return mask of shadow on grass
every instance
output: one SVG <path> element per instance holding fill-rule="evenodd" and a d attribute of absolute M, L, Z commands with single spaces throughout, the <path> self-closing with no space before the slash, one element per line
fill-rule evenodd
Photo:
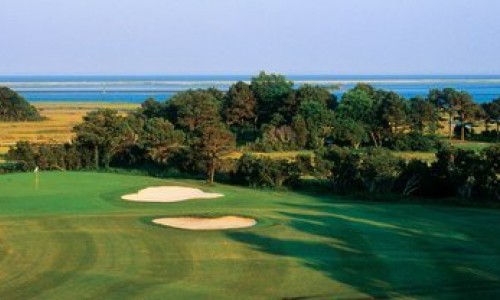
<path fill-rule="evenodd" d="M 336 281 L 347 285 L 365 296 L 378 299 L 398 297 L 420 297 L 425 296 L 450 298 L 491 297 L 500 297 L 500 269 L 491 265 L 500 262 L 500 253 L 498 247 L 490 247 L 447 225 L 446 220 L 431 220 L 421 217 L 405 217 L 411 214 L 411 206 L 406 207 L 403 215 L 399 216 L 394 212 L 371 206 L 336 204 L 303 205 L 282 203 L 284 211 L 277 212 L 286 218 L 287 230 L 273 235 L 258 234 L 250 232 L 236 232 L 228 233 L 229 237 L 239 242 L 249 245 L 256 250 L 280 257 L 294 258 L 306 267 L 321 272 Z M 325 297 L 332 297 L 336 295 L 296 295 L 296 299 L 310 299 Z"/>

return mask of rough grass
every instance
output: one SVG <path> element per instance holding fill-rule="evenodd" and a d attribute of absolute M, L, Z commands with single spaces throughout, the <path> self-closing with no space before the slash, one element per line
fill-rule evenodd
<path fill-rule="evenodd" d="M 415 159 L 430 163 L 434 162 L 436 159 L 435 153 L 433 152 L 427 152 L 407 151 L 393 151 L 392 153 L 396 156 L 401 158 L 407 161 L 413 160 Z"/>
<path fill-rule="evenodd" d="M 231 153 L 224 156 L 224 158 L 231 159 L 239 159 L 244 153 L 248 153 L 253 155 L 257 157 L 267 157 L 273 159 L 280 160 L 278 159 L 291 160 L 289 161 L 295 160 L 298 155 L 304 155 L 315 156 L 314 151 L 305 150 L 302 150 L 298 151 L 288 151 L 266 152 L 257 152 L 247 151 L 249 152 L 234 151 Z"/>
<path fill-rule="evenodd" d="M 500 211 L 492 210 L 358 202 L 354 199 L 314 196 L 290 192 L 261 191 L 222 185 L 210 187 L 195 181 L 170 181 L 123 174 L 62 173 L 40 173 L 37 186 L 34 174 L 0 175 L 0 299 L 311 299 L 373 299 L 390 298 L 495 299 L 500 296 Z M 237 214 L 258 218 L 259 226 L 247 229 L 209 232 L 194 232 L 152 225 L 150 219 L 161 216 L 198 215 L 218 215 Z M 166 184 L 187 185 L 225 194 L 224 198 L 163 204 L 121 202 L 120 196 L 148 186 Z"/>
<path fill-rule="evenodd" d="M 120 112 L 125 113 L 135 109 L 139 106 L 135 104 L 94 103 L 49 103 L 42 103 L 34 104 L 39 110 L 41 115 L 47 119 L 39 122 L 0 122 L 0 154 L 5 153 L 10 145 L 14 144 L 18 141 L 28 141 L 36 143 L 64 143 L 70 141 L 73 136 L 71 131 L 74 126 L 82 121 L 82 117 L 88 112 L 100 108 L 109 108 L 118 110 Z"/>
<path fill-rule="evenodd" d="M 469 141 L 451 140 L 451 145 L 457 148 L 465 150 L 469 150 L 480 151 L 494 144 L 493 143 L 477 142 L 473 141 Z"/>

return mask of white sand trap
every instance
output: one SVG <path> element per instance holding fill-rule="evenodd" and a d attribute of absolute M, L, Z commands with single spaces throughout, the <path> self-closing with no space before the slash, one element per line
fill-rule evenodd
<path fill-rule="evenodd" d="M 121 197 L 124 200 L 142 202 L 175 202 L 188 200 L 193 199 L 209 199 L 221 197 L 223 196 L 223 194 L 213 193 L 206 193 L 199 189 L 193 188 L 173 186 L 165 186 L 161 187 L 152 187 L 141 190 L 138 193 L 125 195 Z"/>
<path fill-rule="evenodd" d="M 257 223 L 255 219 L 242 217 L 232 216 L 223 216 L 225 217 L 213 218 L 202 218 L 188 217 L 166 218 L 162 218 L 153 220 L 153 223 L 172 227 L 176 228 L 192 230 L 210 230 L 231 229 L 252 227 Z"/>

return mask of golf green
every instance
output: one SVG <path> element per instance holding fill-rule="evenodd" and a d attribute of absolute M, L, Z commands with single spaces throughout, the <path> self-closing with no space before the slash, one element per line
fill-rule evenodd
<path fill-rule="evenodd" d="M 292 192 L 263 191 L 225 185 L 207 186 L 203 182 L 184 180 L 163 180 L 145 177 L 95 173 L 54 172 L 50 173 L 0 175 L 0 299 L 301 299 L 428 298 L 451 299 L 500 299 L 500 211 L 495 210 L 400 204 L 359 202 L 354 199 L 315 196 Z M 152 224 L 151 219 L 169 216 L 217 216 L 239 215 L 257 218 L 257 226 L 244 229 L 213 231 L 187 231 Z M 140 203 L 123 201 L 119 197 L 146 187 L 160 185 L 182 185 L 224 194 L 222 198 L 184 201 L 175 203 Z"/>

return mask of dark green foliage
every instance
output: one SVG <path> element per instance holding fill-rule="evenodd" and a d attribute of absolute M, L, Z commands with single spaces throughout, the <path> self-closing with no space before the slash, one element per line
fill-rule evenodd
<path fill-rule="evenodd" d="M 164 117 L 167 115 L 166 105 L 156 101 L 156 100 L 152 98 L 148 98 L 148 99 L 144 101 L 141 105 L 141 107 L 139 110 L 139 114 L 142 114 L 145 118 Z"/>
<path fill-rule="evenodd" d="M 366 191 L 370 193 L 387 193 L 393 191 L 394 183 L 401 173 L 404 165 L 404 161 L 390 153 L 388 150 L 378 148 L 369 150 L 363 157 L 361 167 L 361 177 Z"/>
<path fill-rule="evenodd" d="M 257 103 L 252 91 L 251 91 L 250 86 L 243 82 L 238 82 L 230 87 L 230 88 L 224 99 L 222 116 L 226 124 L 230 127 L 232 131 L 236 133 L 239 141 L 248 141 L 255 139 L 257 115 L 256 108 Z"/>
<path fill-rule="evenodd" d="M 496 173 L 500 173 L 500 143 L 498 143 L 486 148 L 482 151 L 482 153 L 487 161 L 491 164 L 491 166 Z"/>
<path fill-rule="evenodd" d="M 306 149 L 316 149 L 324 145 L 324 140 L 330 131 L 332 127 L 333 119 L 333 112 L 329 110 L 326 104 L 318 101 L 308 100 L 301 103 L 298 113 L 305 120 L 306 128 L 308 133 L 306 145 Z"/>
<path fill-rule="evenodd" d="M 319 86 L 315 86 L 307 84 L 304 84 L 297 89 L 296 94 L 297 101 L 300 103 L 307 101 L 311 101 L 320 103 L 327 107 L 332 107 L 333 109 L 336 105 L 336 97 L 331 94 L 329 90 Z"/>
<path fill-rule="evenodd" d="M 371 122 L 373 115 L 373 109 L 375 105 L 374 99 L 370 93 L 363 88 L 358 86 L 346 92 L 343 96 L 342 100 L 339 104 L 336 111 L 338 118 L 344 119 L 348 118 L 361 123 L 367 124 Z"/>
<path fill-rule="evenodd" d="M 297 138 L 296 132 L 292 127 L 288 126 L 283 126 L 277 127 L 270 125 L 265 125 L 262 129 L 263 133 L 261 138 L 260 138 L 252 145 L 252 149 L 256 151 L 266 152 L 279 151 L 286 151 L 295 150 L 298 148 L 297 143 L 298 139 Z"/>
<path fill-rule="evenodd" d="M 59 145 L 50 145 L 46 144 L 38 145 L 31 144 L 27 142 L 18 142 L 15 146 L 10 149 L 7 155 L 8 160 L 18 163 L 22 171 L 32 171 L 37 167 L 41 170 L 77 170 L 82 168 L 89 167 L 90 163 L 87 166 L 82 159 L 85 153 L 78 149 L 76 145 L 69 144 Z"/>
<path fill-rule="evenodd" d="M 24 98 L 14 91 L 6 87 L 0 87 L 0 121 L 36 121 L 43 120 L 36 108 L 28 103 Z"/>
<path fill-rule="evenodd" d="M 472 132 L 467 140 L 474 141 L 490 143 L 496 143 L 500 142 L 500 132 L 499 132 L 495 130 L 486 130 L 488 131 L 483 131 L 479 134 Z"/>
<path fill-rule="evenodd" d="M 278 114 L 279 110 L 284 108 L 284 103 L 293 91 L 293 82 L 287 80 L 284 76 L 276 74 L 266 74 L 265 72 L 261 72 L 258 76 L 252 78 L 251 85 L 251 89 L 256 98 L 258 107 L 258 124 L 261 125 L 269 122 L 273 119 L 273 115 Z"/>
<path fill-rule="evenodd" d="M 365 125 L 361 122 L 357 122 L 350 118 L 337 118 L 333 124 L 334 128 L 330 137 L 333 143 L 342 146 L 350 146 L 356 149 L 363 143 L 368 141 L 368 133 Z"/>
<path fill-rule="evenodd" d="M 191 134 L 199 127 L 207 123 L 216 123 L 220 121 L 220 112 L 221 104 L 220 99 L 214 96 L 214 92 L 199 90 L 188 90 L 190 91 L 181 92 L 172 97 L 168 103 L 168 107 L 169 121 L 173 123 L 177 128 L 182 129 L 189 134 Z"/>
<path fill-rule="evenodd" d="M 315 165 L 316 163 L 314 160 L 313 156 L 304 154 L 300 154 L 296 156 L 295 161 L 296 166 L 298 171 L 303 176 L 307 176 L 316 175 L 317 173 L 315 169 Z"/>
<path fill-rule="evenodd" d="M 480 108 L 471 101 L 469 94 L 449 89 L 431 91 L 426 99 L 416 98 L 409 101 L 392 92 L 378 89 L 366 84 L 360 84 L 346 92 L 338 106 L 334 96 L 326 88 L 304 84 L 297 89 L 283 75 L 261 73 L 252 79 L 251 86 L 241 81 L 232 85 L 227 93 L 214 89 L 194 90 L 178 93 L 169 102 L 161 103 L 148 98 L 135 113 L 125 116 L 107 108 L 91 112 L 74 129 L 76 136 L 73 142 L 65 145 L 37 145 L 21 142 L 11 149 L 6 157 L 12 165 L 0 167 L 0 173 L 19 169 L 30 171 L 38 167 L 44 170 L 73 170 L 114 166 L 139 169 L 153 175 L 204 176 L 210 182 L 214 182 L 216 170 L 219 175 L 218 180 L 227 178 L 229 173 L 234 182 L 250 186 L 276 188 L 284 186 L 297 186 L 298 182 L 313 181 L 335 193 L 373 195 L 395 192 L 403 196 L 458 197 L 471 201 L 499 200 L 499 183 L 498 181 L 500 148 L 497 144 L 479 153 L 442 147 L 437 137 L 431 135 L 438 127 L 440 113 L 445 112 L 450 122 L 471 123 L 485 111 L 487 124 L 498 121 L 498 99 Z M 223 157 L 235 147 L 235 139 L 246 149 L 268 152 L 308 149 L 315 150 L 315 157 L 299 155 L 294 161 L 259 158 L 247 155 L 236 161 Z M 420 161 L 404 162 L 380 146 L 401 151 L 434 151 L 438 149 L 436 162 L 431 165 Z M 497 139 L 497 132 L 485 131 L 480 138 Z M 459 135 L 465 137 L 464 126 L 455 126 Z M 374 149 L 360 148 L 372 144 Z"/>
<path fill-rule="evenodd" d="M 167 168 L 176 170 L 181 173 L 192 175 L 197 175 L 201 174 L 205 175 L 206 171 L 206 163 L 199 159 L 199 153 L 198 153 L 190 147 L 185 147 L 179 149 L 173 153 L 169 158 Z"/>
<path fill-rule="evenodd" d="M 7 160 L 11 161 L 15 161 L 21 164 L 23 171 L 32 170 L 36 169 L 36 163 L 35 159 L 36 155 L 36 149 L 28 142 L 21 141 L 17 142 L 15 146 L 10 148 L 6 156 Z"/>
<path fill-rule="evenodd" d="M 436 187 L 435 187 L 431 178 L 431 170 L 430 166 L 426 163 L 419 160 L 412 160 L 405 165 L 404 165 L 401 173 L 397 179 L 395 183 L 394 191 L 400 194 L 405 197 L 415 195 L 420 196 L 424 195 L 429 192 Z"/>
<path fill-rule="evenodd" d="M 470 150 L 464 150 L 458 149 L 455 154 L 451 172 L 451 179 L 457 194 L 461 197 L 466 199 L 477 198 L 482 198 L 495 195 L 491 194 L 491 189 L 500 183 L 498 179 L 491 161 L 488 160 L 480 154 Z"/>
<path fill-rule="evenodd" d="M 417 151 L 428 152 L 435 151 L 439 147 L 441 142 L 437 136 L 431 135 L 424 135 L 417 131 L 415 132 L 411 132 L 407 134 L 401 134 L 395 135 L 391 137 L 386 145 L 390 149 L 398 151 Z"/>
<path fill-rule="evenodd" d="M 103 163 L 105 167 L 109 167 L 113 155 L 119 152 L 125 148 L 136 142 L 136 135 L 125 118 L 119 115 L 117 111 L 106 109 L 102 109 L 88 113 L 83 119 L 83 123 L 77 125 L 74 129 L 76 136 L 75 141 L 80 147 L 90 149 L 94 154 L 95 167 L 98 168 Z"/>
<path fill-rule="evenodd" d="M 363 183 L 360 172 L 362 160 L 361 159 L 361 155 L 346 148 L 342 148 L 334 145 L 323 154 L 323 160 L 327 161 L 330 172 L 328 178 L 331 184 L 332 192 L 342 195 L 362 191 Z"/>
<path fill-rule="evenodd" d="M 403 132 L 406 126 L 407 122 L 407 114 L 408 108 L 405 102 L 405 99 L 400 96 L 394 92 L 379 90 L 376 91 L 377 103 L 376 101 L 377 109 L 375 114 L 381 128 L 382 127 L 386 136 L 391 136 Z M 376 122 L 373 119 L 372 122 Z"/>
<path fill-rule="evenodd" d="M 427 190 L 424 194 L 428 196 L 458 196 L 465 200 L 475 199 L 476 202 L 484 200 L 491 201 L 500 201 L 500 195 L 498 192 L 498 187 L 500 183 L 498 176 L 498 146 L 494 146 L 484 150 L 481 154 L 474 151 L 451 148 L 442 148 L 436 155 L 438 160 L 431 166 L 431 179 L 434 184 L 433 188 Z"/>
<path fill-rule="evenodd" d="M 17 162 L 3 162 L 5 163 L 0 163 L 0 174 L 12 173 L 25 172 L 25 165 L 21 163 Z"/>
<path fill-rule="evenodd" d="M 270 158 L 258 158 L 248 154 L 244 154 L 238 161 L 236 165 L 236 171 L 231 174 L 233 182 L 244 185 L 256 187 L 279 188 L 285 186 L 293 186 L 297 183 L 300 176 L 300 172 L 296 164 L 285 160 L 274 160 Z"/>
<path fill-rule="evenodd" d="M 439 112 L 436 105 L 426 99 L 422 98 L 411 98 L 409 106 L 409 115 L 410 127 L 412 131 L 424 133 L 427 131 L 431 133 L 435 133 L 439 126 Z"/>
<path fill-rule="evenodd" d="M 393 93 L 381 90 L 375 90 L 372 86 L 364 84 L 359 84 L 344 94 L 341 101 L 336 110 L 338 120 L 350 119 L 363 125 L 375 147 L 382 146 L 385 139 L 402 127 L 403 123 L 406 118 L 406 114 L 399 111 L 404 106 L 401 98 L 397 95 Z"/>
<path fill-rule="evenodd" d="M 489 129 L 488 127 L 490 123 L 492 123 L 496 124 L 496 133 L 498 134 L 500 131 L 500 97 L 488 103 L 483 103 L 481 106 L 485 113 L 485 119 L 487 130 Z"/>
<path fill-rule="evenodd" d="M 175 130 L 173 124 L 161 118 L 150 118 L 145 121 L 143 129 L 138 141 L 138 146 L 142 148 L 150 159 L 159 163 L 165 163 L 170 154 L 182 146 L 184 141 L 184 136 L 183 132 L 179 130 Z"/>
<path fill-rule="evenodd" d="M 215 99 L 219 106 L 222 106 L 222 102 L 223 102 L 225 97 L 225 93 L 221 91 L 214 87 L 209 87 L 211 88 L 206 89 L 206 92 L 211 95 L 212 95 L 214 99 Z"/>
<path fill-rule="evenodd" d="M 371 149 L 365 152 L 352 151 L 350 149 L 333 146 L 323 154 L 323 159 L 330 163 L 330 173 L 329 178 L 333 192 L 341 194 L 360 193 L 367 193 L 371 194 L 391 192 L 397 179 L 401 173 L 404 165 L 402 160 L 392 155 L 389 151 L 381 149 Z"/>
<path fill-rule="evenodd" d="M 306 146 L 308 141 L 309 133 L 308 128 L 307 130 L 307 125 L 302 115 L 297 115 L 293 120 L 293 122 L 292 127 L 295 132 L 296 136 L 296 146 L 301 149 L 304 149 Z"/>

